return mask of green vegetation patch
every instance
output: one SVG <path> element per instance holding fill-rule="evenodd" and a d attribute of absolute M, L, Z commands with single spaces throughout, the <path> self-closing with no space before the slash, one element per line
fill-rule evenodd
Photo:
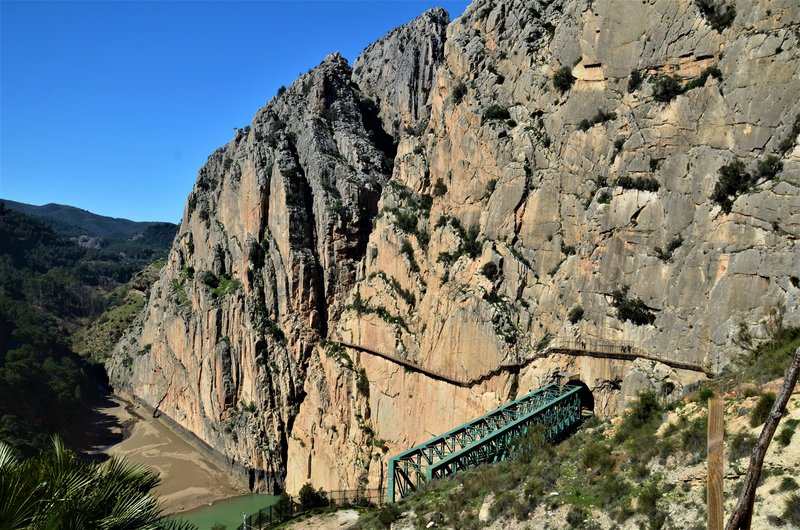
<path fill-rule="evenodd" d="M 584 132 L 588 130 L 595 125 L 603 123 L 617 119 L 617 114 L 613 112 L 607 112 L 600 109 L 591 119 L 584 119 L 578 124 L 578 128 Z"/>
<path fill-rule="evenodd" d="M 721 71 L 716 67 L 710 67 L 703 70 L 700 75 L 682 86 L 680 78 L 674 75 L 661 75 L 656 77 L 651 80 L 653 87 L 653 96 L 656 101 L 663 102 L 668 102 L 676 97 L 693 89 L 703 87 L 710 76 L 716 79 L 721 79 L 722 75 Z"/>
<path fill-rule="evenodd" d="M 573 75 L 571 68 L 564 66 L 555 72 L 553 79 L 553 84 L 556 89 L 563 93 L 569 90 L 573 85 L 576 79 Z"/>
<path fill-rule="evenodd" d="M 130 290 L 127 286 L 120 286 L 119 291 L 125 292 L 123 299 L 108 309 L 88 326 L 77 331 L 72 338 L 72 349 L 81 356 L 90 358 L 93 362 L 102 363 L 110 356 L 113 349 L 125 330 L 144 307 L 146 301 L 144 293 L 134 290 Z"/>
<path fill-rule="evenodd" d="M 703 17 L 714 30 L 721 32 L 732 24 L 736 16 L 736 12 L 735 5 L 730 5 L 722 0 L 695 0 L 695 4 Z"/>
<path fill-rule="evenodd" d="M 651 324 L 655 321 L 656 317 L 652 310 L 639 298 L 628 299 L 629 286 L 624 286 L 612 292 L 612 307 L 617 308 L 617 318 L 622 321 L 629 321 L 636 325 L 644 325 Z"/>
<path fill-rule="evenodd" d="M 756 427 L 763 424 L 769 417 L 771 410 L 774 405 L 776 397 L 775 393 L 771 392 L 767 392 L 760 396 L 755 406 L 751 411 L 749 421 L 751 427 Z"/>
<path fill-rule="evenodd" d="M 99 464 L 85 461 L 67 448 L 60 439 L 55 438 L 49 451 L 25 460 L 18 460 L 8 445 L 0 442 L 0 496 L 3 500 L 3 523 L 6 528 L 102 528 L 112 530 L 135 528 L 170 529 L 195 528 L 189 524 L 178 521 L 169 521 L 162 518 L 162 507 L 152 491 L 160 482 L 158 475 L 144 467 L 115 458 Z"/>
<path fill-rule="evenodd" d="M 461 256 L 466 255 L 473 259 L 477 257 L 482 251 L 483 242 L 479 240 L 479 235 L 480 231 L 478 225 L 473 225 L 465 230 L 458 219 L 454 217 L 441 216 L 437 223 L 437 227 L 442 227 L 448 224 L 454 229 L 459 239 L 459 246 L 455 251 L 449 252 L 443 252 L 438 256 L 438 261 L 448 266 L 456 262 Z"/>
<path fill-rule="evenodd" d="M 800 113 L 795 119 L 789 132 L 785 138 L 780 142 L 778 148 L 780 153 L 784 155 L 788 154 L 795 146 L 797 137 L 800 135 Z"/>
<path fill-rule="evenodd" d="M 237 292 L 241 287 L 241 282 L 226 275 L 222 275 L 219 279 L 219 283 L 212 291 L 212 296 L 217 299 L 225 298 Z"/>
<path fill-rule="evenodd" d="M 775 437 L 776 442 L 782 447 L 787 447 L 791 441 L 793 436 L 797 429 L 798 425 L 800 425 L 800 420 L 794 419 L 787 419 L 783 425 L 780 431 Z"/>
<path fill-rule="evenodd" d="M 624 189 L 632 189 L 642 191 L 646 191 L 655 192 L 659 190 L 660 186 L 658 180 L 652 177 L 639 177 L 633 178 L 629 176 L 621 176 L 616 180 L 616 184 Z"/>
<path fill-rule="evenodd" d="M 785 328 L 781 325 L 771 339 L 751 349 L 737 368 L 726 375 L 729 385 L 745 382 L 761 385 L 778 378 L 783 377 L 793 358 L 794 353 L 800 346 L 800 327 L 789 327 Z"/>
<path fill-rule="evenodd" d="M 658 258 L 665 262 L 670 262 L 675 251 L 685 242 L 682 236 L 679 235 L 670 240 L 665 250 L 658 246 L 654 248 L 654 252 Z"/>
<path fill-rule="evenodd" d="M 575 324 L 583 319 L 584 314 L 584 310 L 581 305 L 577 305 L 570 310 L 568 317 L 569 321 L 573 324 Z"/>

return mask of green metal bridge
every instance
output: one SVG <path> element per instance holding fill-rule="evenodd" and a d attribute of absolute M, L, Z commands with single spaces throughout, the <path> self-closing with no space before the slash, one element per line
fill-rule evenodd
<path fill-rule="evenodd" d="M 465 469 L 485 463 L 492 463 L 506 460 L 512 453 L 514 440 L 525 435 L 532 425 L 545 424 L 545 437 L 550 441 L 555 440 L 580 422 L 582 405 L 588 390 L 578 385 L 568 384 L 561 386 L 553 384 L 541 388 L 482 416 L 389 459 L 388 468 L 388 502 L 393 502 L 423 487 L 433 479 L 447 477 Z"/>

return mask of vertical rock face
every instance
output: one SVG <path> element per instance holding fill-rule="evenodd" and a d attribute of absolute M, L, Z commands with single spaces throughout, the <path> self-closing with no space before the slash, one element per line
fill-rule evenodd
<path fill-rule="evenodd" d="M 446 29 L 449 22 L 449 14 L 441 8 L 429 10 L 413 21 L 392 31 L 383 38 L 367 47 L 355 61 L 353 80 L 367 96 L 378 104 L 381 118 L 387 131 L 396 136 L 400 135 L 403 129 L 423 126 L 430 113 L 429 98 L 439 66 L 442 62 Z"/>
<path fill-rule="evenodd" d="M 357 280 L 357 269 L 364 256 L 382 187 L 390 177 L 396 148 L 395 140 L 384 131 L 377 105 L 354 83 L 348 61 L 335 53 L 284 90 L 257 113 L 251 126 L 238 131 L 231 143 L 213 153 L 199 173 L 169 259 L 139 321 L 118 346 L 109 367 L 112 381 L 163 413 L 244 468 L 253 470 L 268 488 L 283 487 L 292 424 L 307 393 L 306 383 L 317 374 L 308 373 L 315 349 L 342 312 L 344 299 Z M 406 55 L 429 54 L 421 64 L 431 72 L 441 63 L 442 51 L 418 50 L 409 36 Z M 424 81 L 415 90 L 427 95 L 431 84 Z M 411 110 L 416 94 L 407 101 Z"/>
<path fill-rule="evenodd" d="M 632 341 L 650 357 L 698 365 L 717 372 L 739 354 L 733 340 L 743 327 L 758 337 L 770 308 L 784 307 L 786 324 L 800 324 L 800 148 L 799 7 L 796 2 L 741 1 L 729 21 L 707 20 L 692 1 L 658 0 L 645 4 L 613 0 L 476 1 L 443 32 L 447 14 L 434 9 L 366 49 L 351 71 L 341 56 L 331 56 L 259 111 L 252 125 L 211 156 L 197 179 L 169 260 L 141 318 L 118 348 L 108 368 L 113 379 L 243 466 L 263 472 L 266 482 L 296 491 L 307 480 L 327 489 L 382 486 L 386 452 L 404 449 L 551 380 L 557 370 L 574 371 L 594 391 L 596 412 L 610 414 L 644 387 L 672 393 L 703 375 L 643 359 L 632 361 L 545 354 L 548 342 L 576 338 Z M 340 347 L 330 339 L 358 345 L 425 369 L 421 373 L 371 353 Z M 722 174 L 733 184 L 727 193 L 717 184 Z"/>

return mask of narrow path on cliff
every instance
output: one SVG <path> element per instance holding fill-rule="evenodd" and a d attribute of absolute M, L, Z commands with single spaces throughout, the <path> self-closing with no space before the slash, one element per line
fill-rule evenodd
<path fill-rule="evenodd" d="M 634 344 L 629 342 L 602 340 L 580 340 L 576 339 L 562 340 L 556 339 L 542 351 L 533 357 L 511 364 L 502 364 L 492 371 L 473 378 L 467 379 L 426 367 L 393 354 L 382 352 L 360 345 L 343 341 L 339 342 L 342 346 L 382 358 L 402 366 L 411 371 L 424 374 L 434 379 L 446 382 L 459 387 L 471 387 L 504 372 L 516 373 L 536 360 L 554 354 L 632 361 L 639 358 L 659 362 L 673 368 L 702 373 L 709 376 L 713 375 L 710 371 L 699 364 L 662 358 L 648 353 L 642 350 Z"/>

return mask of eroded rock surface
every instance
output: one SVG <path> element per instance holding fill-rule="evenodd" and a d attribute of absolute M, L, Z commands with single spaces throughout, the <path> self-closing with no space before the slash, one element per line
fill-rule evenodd
<path fill-rule="evenodd" d="M 800 6 L 790 1 L 738 1 L 731 27 L 713 30 L 692 1 L 559 0 L 544 3 L 510 0 L 501 2 L 476 1 L 441 34 L 448 17 L 435 9 L 365 50 L 352 72 L 343 58 L 333 55 L 259 110 L 252 125 L 211 156 L 198 177 L 167 265 L 139 322 L 119 346 L 109 367 L 114 384 L 123 386 L 271 485 L 297 491 L 307 480 L 326 489 L 385 486 L 385 458 L 546 383 L 560 370 L 574 371 L 594 391 L 596 412 L 611 415 L 633 394 L 648 387 L 670 396 L 704 375 L 652 362 L 542 354 L 553 337 L 631 341 L 651 356 L 721 370 L 741 351 L 733 341 L 742 328 L 762 337 L 769 308 L 784 306 L 786 324 L 800 324 L 800 149 L 791 131 L 800 111 Z M 730 212 L 711 199 L 721 168 L 740 160 L 752 178 L 748 191 L 729 197 Z M 441 375 L 436 379 L 377 356 L 337 346 L 327 340 L 343 341 L 395 356 Z M 646 315 L 641 323 L 619 318 L 619 293 Z M 565 91 L 554 87 L 555 73 L 565 66 L 576 79 Z M 675 76 L 679 94 L 664 102 L 664 75 Z"/>

